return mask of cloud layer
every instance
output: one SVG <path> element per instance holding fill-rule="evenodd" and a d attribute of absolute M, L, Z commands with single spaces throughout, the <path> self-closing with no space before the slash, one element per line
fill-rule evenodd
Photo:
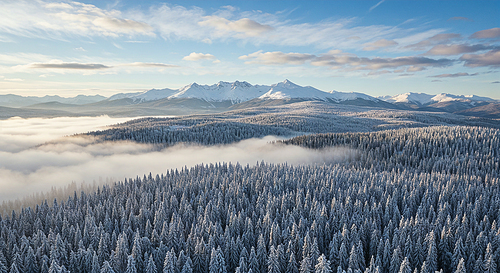
<path fill-rule="evenodd" d="M 410 72 L 422 71 L 430 67 L 445 67 L 453 64 L 454 60 L 444 58 L 440 59 L 435 59 L 419 56 L 407 56 L 391 58 L 382 58 L 378 57 L 374 58 L 360 57 L 354 54 L 344 53 L 338 50 L 333 50 L 318 56 L 310 54 L 297 53 L 269 52 L 264 52 L 260 51 L 247 55 L 240 56 L 239 58 L 246 61 L 247 64 L 256 64 L 275 65 L 284 64 L 299 65 L 308 62 L 312 65 L 317 66 L 327 66 L 333 69 L 340 69 L 352 71 L 355 70 L 370 70 L 374 71 L 382 69 L 405 69 Z"/>
<path fill-rule="evenodd" d="M 0 131 L 2 143 L 0 153 L 0 189 L 0 201 L 14 198 L 41 191 L 46 191 L 53 187 L 62 187 L 73 181 L 77 183 L 97 181 L 101 178 L 122 179 L 150 173 L 164 173 L 167 169 L 187 167 L 202 163 L 223 162 L 240 162 L 240 164 L 254 164 L 263 160 L 272 163 L 309 164 L 342 161 L 355 156 L 358 152 L 348 149 L 342 148 L 319 151 L 306 149 L 295 146 L 280 146 L 268 144 L 276 137 L 266 137 L 262 139 L 253 139 L 242 141 L 233 145 L 204 147 L 198 146 L 177 146 L 157 151 L 150 145 L 125 142 L 94 144 L 91 139 L 75 138 L 54 141 L 37 147 L 32 146 L 55 138 L 62 134 L 94 128 L 91 124 L 124 121 L 120 119 L 111 119 L 107 117 L 100 118 L 15 119 L 0 121 L 2 128 L 8 129 Z"/>

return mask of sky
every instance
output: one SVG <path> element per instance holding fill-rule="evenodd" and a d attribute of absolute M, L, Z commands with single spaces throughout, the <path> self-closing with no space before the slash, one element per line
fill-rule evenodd
<path fill-rule="evenodd" d="M 157 88 L 179 88 L 194 82 L 201 84 L 214 84 L 220 81 L 246 81 L 252 84 L 273 84 L 288 79 L 296 84 L 313 86 L 324 91 L 362 92 L 373 96 L 394 95 L 409 92 L 436 94 L 444 92 L 461 95 L 473 94 L 500 99 L 500 1 L 210 1 L 95 1 L 0 0 L 0 94 L 16 94 L 26 96 L 60 95 L 67 98 L 80 94 L 109 96 L 121 92 L 134 92 Z"/>

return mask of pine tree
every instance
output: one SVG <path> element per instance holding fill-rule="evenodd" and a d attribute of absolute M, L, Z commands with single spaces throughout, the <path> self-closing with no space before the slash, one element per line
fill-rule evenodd
<path fill-rule="evenodd" d="M 275 249 L 274 245 L 271 245 L 270 252 L 270 254 L 268 258 L 268 268 L 267 272 L 270 273 L 280 273 L 281 270 L 280 269 L 279 257 L 277 251 L 277 249 Z"/>
<path fill-rule="evenodd" d="M 247 261 L 246 263 L 246 258 L 243 254 L 240 258 L 239 265 L 237 268 L 237 271 L 240 272 L 247 272 L 248 270 Z"/>
<path fill-rule="evenodd" d="M 304 256 L 300 264 L 299 272 L 302 273 L 312 273 L 314 272 L 314 268 L 312 258 L 309 256 Z"/>
<path fill-rule="evenodd" d="M 9 273 L 20 273 L 16 264 L 17 263 L 12 263 Z"/>
<path fill-rule="evenodd" d="M 422 273 L 433 273 L 435 272 L 431 272 L 428 267 L 426 261 L 425 260 L 422 264 L 420 273 L 421 272 Z"/>
<path fill-rule="evenodd" d="M 56 258 L 55 260 L 54 258 L 51 263 L 51 265 L 49 269 L 49 273 L 59 273 L 61 272 L 61 268 L 57 262 Z"/>
<path fill-rule="evenodd" d="M 147 265 L 144 272 L 147 273 L 157 273 L 156 263 L 155 263 L 152 255 L 150 255 Z"/>
<path fill-rule="evenodd" d="M 225 262 L 225 261 L 221 250 L 219 246 L 216 251 L 213 247 L 212 251 L 210 263 L 209 268 L 209 272 L 212 273 L 227 273 Z"/>
<path fill-rule="evenodd" d="M 295 257 L 295 255 L 291 251 L 289 260 L 287 266 L 287 267 L 285 272 L 290 273 L 299 273 L 298 266 Z"/>
<path fill-rule="evenodd" d="M 192 262 L 190 258 L 191 257 L 187 257 L 186 262 L 185 262 L 181 271 L 181 273 L 193 273 L 192 266 Z"/>
<path fill-rule="evenodd" d="M 488 243 L 486 250 L 484 262 L 484 265 L 485 273 L 493 273 L 497 271 L 497 265 L 495 259 L 495 257 L 492 250 L 492 246 L 491 243 Z"/>
<path fill-rule="evenodd" d="M 453 272 L 456 273 L 466 273 L 465 262 L 464 263 L 464 258 L 461 258 L 457 266 L 455 271 Z"/>
<path fill-rule="evenodd" d="M 359 270 L 363 270 L 365 269 L 364 262 L 364 255 L 363 255 L 360 242 L 358 242 L 358 244 L 352 246 L 350 254 L 348 267 L 354 270 L 358 269 Z"/>
<path fill-rule="evenodd" d="M 89 272 L 94 273 L 99 273 L 100 271 L 100 269 L 98 257 L 95 251 L 94 251 L 93 255 L 91 271 Z"/>
<path fill-rule="evenodd" d="M 315 267 L 315 273 L 331 273 L 332 271 L 330 267 L 330 263 L 329 261 L 324 254 L 320 254 L 322 255 L 318 258 L 318 261 Z"/>
<path fill-rule="evenodd" d="M 168 251 L 165 257 L 164 262 L 163 269 L 163 273 L 176 273 L 175 266 L 174 258 L 174 254 L 170 251 Z"/>
<path fill-rule="evenodd" d="M 429 247 L 427 256 L 426 261 L 427 269 L 431 272 L 437 271 L 437 250 L 435 241 L 434 237 L 434 233 L 432 230 L 431 232 L 428 239 L 429 243 Z"/>
<path fill-rule="evenodd" d="M 135 260 L 133 256 L 134 255 L 129 255 L 128 258 L 127 262 L 127 266 L 126 273 L 137 273 L 136 265 Z"/>
<path fill-rule="evenodd" d="M 258 262 L 256 253 L 254 247 L 251 247 L 251 248 L 248 265 L 249 269 L 250 271 L 250 269 L 255 273 L 260 273 L 259 264 Z"/>
<path fill-rule="evenodd" d="M 412 273 L 411 266 L 407 257 L 406 256 L 400 266 L 399 273 Z"/>
<path fill-rule="evenodd" d="M 348 268 L 349 264 L 349 256 L 347 248 L 344 242 L 342 242 L 339 251 L 339 266 L 344 270 L 346 270 Z"/>
<path fill-rule="evenodd" d="M 113 258 L 113 263 L 114 269 L 118 272 L 125 272 L 127 267 L 128 253 L 128 244 L 127 235 L 124 231 L 122 234 L 120 234 L 118 239 L 116 243 L 116 247 Z"/>
<path fill-rule="evenodd" d="M 38 266 L 35 255 L 33 250 L 30 245 L 24 261 L 24 272 L 29 273 L 34 273 L 39 272 L 38 270 Z"/>
<path fill-rule="evenodd" d="M 0 263 L 0 273 L 5 273 L 9 272 L 7 270 L 7 268 L 1 260 Z"/>
<path fill-rule="evenodd" d="M 400 266 L 402 262 L 401 252 L 399 246 L 394 250 L 391 260 L 389 270 L 390 273 L 398 273 L 399 271 Z"/>
<path fill-rule="evenodd" d="M 456 269 L 460 260 L 460 259 L 465 258 L 465 251 L 462 239 L 460 236 L 455 244 L 454 250 L 452 258 L 452 267 Z"/>
<path fill-rule="evenodd" d="M 486 271 L 485 268 L 483 260 L 481 254 L 476 261 L 474 268 L 474 272 L 477 273 L 484 273 Z"/>
<path fill-rule="evenodd" d="M 105 261 L 103 264 L 103 265 L 100 272 L 103 273 L 115 273 L 115 272 L 110 265 L 108 261 Z"/>

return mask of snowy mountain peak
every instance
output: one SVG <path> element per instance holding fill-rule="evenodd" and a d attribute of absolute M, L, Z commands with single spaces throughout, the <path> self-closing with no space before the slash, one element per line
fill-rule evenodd
<path fill-rule="evenodd" d="M 249 83 L 245 81 L 242 82 L 238 81 L 234 81 L 236 82 L 232 83 L 232 88 L 240 87 L 245 88 L 251 87 L 253 86 Z"/>
<path fill-rule="evenodd" d="M 304 87 L 296 84 L 287 79 L 283 81 L 270 86 L 264 85 L 253 85 L 245 81 L 226 82 L 222 81 L 212 85 L 200 85 L 195 82 L 178 89 L 153 89 L 139 93 L 123 94 L 118 94 L 113 96 L 108 100 L 113 100 L 123 98 L 130 98 L 137 102 L 140 102 L 164 99 L 189 98 L 200 99 L 210 102 L 230 101 L 233 103 L 238 103 L 258 98 L 261 99 L 293 99 L 297 98 L 304 99 L 311 99 L 329 101 L 343 101 L 361 99 L 373 101 L 377 101 L 377 99 L 367 95 L 359 93 L 347 93 L 334 91 L 328 92 L 322 91 L 313 87 L 309 86 Z"/>
<path fill-rule="evenodd" d="M 380 98 L 386 101 L 392 103 L 407 103 L 420 105 L 424 105 L 434 103 L 453 101 L 462 101 L 466 102 L 483 101 L 495 101 L 490 98 L 473 95 L 456 95 L 445 93 L 434 95 L 422 93 L 416 93 L 410 92 L 406 93 L 382 98 Z"/>
<path fill-rule="evenodd" d="M 272 85 L 273 86 L 283 88 L 298 88 L 302 87 L 292 82 L 287 79 L 283 80 L 285 81 Z"/>

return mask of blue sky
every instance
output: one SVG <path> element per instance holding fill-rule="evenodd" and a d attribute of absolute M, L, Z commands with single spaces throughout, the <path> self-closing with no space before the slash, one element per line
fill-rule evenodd
<path fill-rule="evenodd" d="M 133 92 L 156 88 L 176 88 L 195 82 L 202 84 L 213 84 L 219 81 L 247 81 L 253 84 L 271 84 L 288 79 L 300 85 L 310 85 L 325 91 L 333 90 L 363 92 L 374 96 L 399 94 L 408 92 L 474 94 L 500 99 L 500 1 L 233 1 L 88 1 L 2 0 L 0 4 L 0 94 L 73 96 L 79 94 L 108 96 L 120 92 Z"/>

